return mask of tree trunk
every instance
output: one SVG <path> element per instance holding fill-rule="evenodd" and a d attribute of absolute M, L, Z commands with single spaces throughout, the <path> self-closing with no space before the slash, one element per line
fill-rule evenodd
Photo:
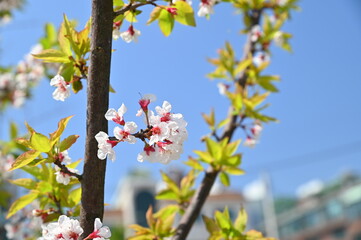
<path fill-rule="evenodd" d="M 104 210 L 104 184 L 106 165 L 106 161 L 99 160 L 97 156 L 97 142 L 94 136 L 100 131 L 107 132 L 108 127 L 108 123 L 104 116 L 108 108 L 109 102 L 109 90 L 111 57 L 112 36 L 113 16 L 113 0 L 92 0 L 92 15 L 91 38 L 91 44 L 90 65 L 88 74 L 87 93 L 87 119 L 86 123 L 87 127 L 83 176 L 81 183 L 82 190 L 80 222 L 84 232 L 81 239 L 83 239 L 93 231 L 95 218 L 102 219 Z"/>

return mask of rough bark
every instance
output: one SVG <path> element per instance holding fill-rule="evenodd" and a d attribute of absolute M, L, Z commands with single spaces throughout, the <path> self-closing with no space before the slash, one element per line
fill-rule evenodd
<path fill-rule="evenodd" d="M 108 123 L 104 116 L 109 104 L 109 86 L 111 59 L 112 33 L 113 19 L 113 0 L 92 0 L 92 17 L 91 40 L 91 44 L 90 65 L 88 74 L 87 91 L 87 109 L 85 155 L 84 161 L 83 178 L 81 182 L 82 191 L 81 204 L 81 212 L 80 221 L 84 231 L 81 240 L 93 231 L 95 217 L 102 219 L 104 210 L 104 183 L 106 167 L 106 161 L 99 160 L 97 157 L 97 142 L 94 136 L 100 131 L 107 132 L 108 127 Z"/>

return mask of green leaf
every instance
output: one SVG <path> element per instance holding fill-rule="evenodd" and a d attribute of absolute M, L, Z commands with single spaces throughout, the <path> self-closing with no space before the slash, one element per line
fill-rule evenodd
<path fill-rule="evenodd" d="M 225 170 L 225 172 L 229 173 L 227 174 L 236 175 L 241 175 L 245 173 L 245 171 L 241 169 L 234 167 L 226 167 Z"/>
<path fill-rule="evenodd" d="M 114 93 L 116 93 L 115 89 L 110 85 L 109 86 L 109 92 Z"/>
<path fill-rule="evenodd" d="M 50 193 L 53 192 L 53 185 L 46 181 L 42 181 L 38 183 L 37 188 L 38 191 L 43 194 L 46 194 L 50 192 Z"/>
<path fill-rule="evenodd" d="M 65 23 L 66 22 L 63 22 L 60 27 L 58 36 L 58 40 L 61 51 L 63 52 L 68 56 L 72 56 L 72 53 L 69 40 L 66 36 L 67 36 L 66 28 Z"/>
<path fill-rule="evenodd" d="M 178 1 L 175 4 L 176 9 L 177 7 L 177 15 L 174 16 L 175 20 L 180 23 L 188 26 L 192 26 L 195 27 L 196 25 L 193 8 L 185 1 Z"/>
<path fill-rule="evenodd" d="M 179 211 L 179 205 L 171 204 L 172 205 L 168 205 L 159 210 L 158 212 L 154 214 L 154 217 L 164 219 L 173 214 Z"/>
<path fill-rule="evenodd" d="M 56 29 L 54 25 L 50 23 L 46 23 L 48 24 L 45 24 L 45 30 L 47 41 L 48 39 L 51 44 L 52 44 L 56 42 L 57 37 L 57 33 Z"/>
<path fill-rule="evenodd" d="M 166 189 L 161 191 L 156 195 L 156 199 L 161 200 L 178 200 L 179 198 L 177 194 L 173 191 L 170 189 Z"/>
<path fill-rule="evenodd" d="M 234 225 L 235 229 L 242 233 L 243 232 L 245 231 L 247 223 L 247 214 L 244 208 L 242 208 L 238 214 L 238 215 L 235 221 Z"/>
<path fill-rule="evenodd" d="M 52 147 L 51 143 L 50 145 L 50 140 L 45 136 L 39 133 L 33 133 L 30 139 L 30 143 L 33 149 L 34 149 L 41 152 L 45 152 L 45 153 L 50 151 Z"/>
<path fill-rule="evenodd" d="M 204 113 L 202 113 L 202 116 L 207 124 L 212 128 L 214 128 L 215 122 L 215 113 L 213 108 L 212 107 L 211 113 L 208 115 Z"/>
<path fill-rule="evenodd" d="M 68 149 L 76 142 L 79 137 L 79 135 L 71 135 L 69 136 L 62 141 L 61 142 L 59 148 L 59 152 L 62 152 Z"/>
<path fill-rule="evenodd" d="M 78 93 L 79 91 L 83 89 L 83 85 L 81 81 L 79 80 L 75 81 L 73 81 L 72 84 L 72 88 L 74 92 L 74 93 Z"/>
<path fill-rule="evenodd" d="M 37 54 L 33 54 L 33 56 L 34 58 L 43 60 L 45 62 L 50 62 L 63 63 L 67 63 L 71 61 L 68 56 L 68 55 L 63 52 L 59 50 L 51 49 L 46 49 L 41 52 L 42 53 Z"/>
<path fill-rule="evenodd" d="M 18 130 L 17 125 L 13 122 L 11 122 L 10 125 L 10 137 L 11 139 L 15 139 L 18 135 Z"/>
<path fill-rule="evenodd" d="M 174 25 L 174 19 L 173 15 L 166 10 L 162 8 L 158 19 L 158 24 L 160 28 L 160 29 L 165 36 L 169 36 L 173 29 Z"/>
<path fill-rule="evenodd" d="M 229 123 L 230 119 L 231 118 L 227 118 L 218 123 L 217 128 L 220 128 Z"/>
<path fill-rule="evenodd" d="M 14 202 L 11 206 L 6 217 L 6 219 L 8 219 L 12 216 L 17 212 L 22 209 L 35 200 L 38 196 L 38 194 L 34 192 L 30 192 L 30 193 L 21 197 Z"/>
<path fill-rule="evenodd" d="M 239 140 L 232 142 L 228 144 L 227 145 L 225 149 L 226 155 L 229 156 L 233 155 L 237 150 L 241 141 L 240 138 Z"/>
<path fill-rule="evenodd" d="M 194 153 L 195 153 L 199 156 L 201 161 L 205 162 L 210 164 L 210 163 L 214 162 L 214 158 L 211 156 L 209 152 L 205 152 L 197 150 L 195 150 Z"/>
<path fill-rule="evenodd" d="M 24 138 L 17 138 L 15 141 L 15 142 L 28 148 L 32 148 L 32 147 L 29 140 L 28 140 Z"/>
<path fill-rule="evenodd" d="M 232 225 L 229 219 L 222 213 L 218 211 L 216 211 L 215 214 L 215 219 L 219 227 L 223 230 L 228 230 L 230 229 Z"/>
<path fill-rule="evenodd" d="M 222 172 L 220 174 L 220 179 L 223 185 L 228 187 L 229 185 L 230 187 L 230 181 L 229 177 L 226 173 Z"/>
<path fill-rule="evenodd" d="M 139 10 L 131 10 L 133 11 L 129 11 L 125 12 L 125 20 L 127 20 L 129 22 L 134 23 L 132 22 L 137 22 L 136 16 L 140 14 L 142 12 Z"/>
<path fill-rule="evenodd" d="M 37 182 L 32 179 L 26 178 L 22 178 L 13 180 L 10 179 L 8 180 L 9 182 L 15 185 L 26 188 L 27 189 L 31 189 L 29 190 L 35 189 L 35 188 L 37 184 Z"/>
<path fill-rule="evenodd" d="M 155 7 L 150 14 L 150 17 L 147 22 L 148 25 L 159 18 L 162 8 L 160 7 Z"/>
<path fill-rule="evenodd" d="M 243 71 L 252 64 L 252 59 L 246 59 L 238 63 L 235 69 L 235 73 L 236 75 L 242 72 Z"/>
<path fill-rule="evenodd" d="M 225 166 L 237 167 L 241 162 L 241 155 L 239 154 L 229 157 L 226 157 L 226 158 L 222 160 L 222 164 L 227 165 Z"/>
<path fill-rule="evenodd" d="M 211 156 L 217 161 L 221 160 L 222 155 L 222 151 L 221 147 L 218 143 L 214 141 L 210 138 L 205 138 L 207 149 Z"/>
<path fill-rule="evenodd" d="M 34 150 L 30 150 L 20 155 L 15 161 L 12 165 L 12 168 L 8 171 L 11 171 L 22 167 L 30 163 L 36 158 L 40 155 L 41 152 Z"/>
<path fill-rule="evenodd" d="M 191 158 L 189 158 L 189 160 L 183 163 L 191 167 L 196 170 L 203 171 L 204 169 L 202 165 L 195 159 Z"/>
<path fill-rule="evenodd" d="M 64 118 L 59 121 L 58 124 L 58 129 L 52 133 L 50 134 L 51 144 L 52 145 L 57 141 L 58 141 L 61 135 L 65 129 L 69 121 L 73 116 L 69 116 L 69 117 Z"/>
<path fill-rule="evenodd" d="M 206 216 L 202 215 L 203 220 L 206 226 L 208 232 L 211 234 L 215 232 L 221 231 L 220 230 L 216 223 L 213 219 Z"/>
<path fill-rule="evenodd" d="M 74 28 L 75 26 L 74 22 L 70 22 L 65 14 L 63 16 L 64 20 L 65 34 L 65 36 L 69 41 L 71 47 L 74 51 L 77 56 L 81 56 L 81 51 L 80 53 L 79 45 L 77 42 L 76 36 L 76 32 Z"/>
<path fill-rule="evenodd" d="M 168 175 L 163 172 L 161 172 L 162 178 L 162 179 L 167 185 L 174 193 L 179 194 L 179 189 L 177 185 Z"/>

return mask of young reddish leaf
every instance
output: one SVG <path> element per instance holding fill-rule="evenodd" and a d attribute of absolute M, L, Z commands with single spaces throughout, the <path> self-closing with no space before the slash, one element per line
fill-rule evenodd
<path fill-rule="evenodd" d="M 8 171 L 16 170 L 14 169 L 20 168 L 28 164 L 34 160 L 35 158 L 39 156 L 41 152 L 34 150 L 30 150 L 20 155 L 15 161 L 12 165 L 12 168 Z"/>
<path fill-rule="evenodd" d="M 155 222 L 155 220 L 153 216 L 153 209 L 151 205 L 150 205 L 146 213 L 146 218 L 148 226 L 153 229 Z"/>

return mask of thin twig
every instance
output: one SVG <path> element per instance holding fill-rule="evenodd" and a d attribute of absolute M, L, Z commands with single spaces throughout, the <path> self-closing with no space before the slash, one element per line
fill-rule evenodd
<path fill-rule="evenodd" d="M 151 0 L 149 1 L 148 1 L 141 3 L 134 4 L 134 5 L 131 3 L 127 5 L 121 9 L 113 13 L 113 18 L 115 18 L 120 15 L 124 14 L 125 12 L 135 10 L 139 7 L 146 5 L 149 5 L 158 6 L 155 4 L 156 0 Z"/>

